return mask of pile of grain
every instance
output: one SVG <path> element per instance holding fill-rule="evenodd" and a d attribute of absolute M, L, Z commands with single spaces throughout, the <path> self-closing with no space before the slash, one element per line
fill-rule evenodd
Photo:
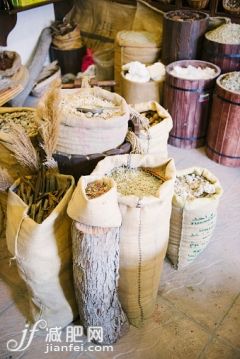
<path fill-rule="evenodd" d="M 85 191 L 88 198 L 91 199 L 98 197 L 109 191 L 111 188 L 111 186 L 107 183 L 102 180 L 96 180 L 88 184 Z"/>
<path fill-rule="evenodd" d="M 233 72 L 225 75 L 220 81 L 222 86 L 228 90 L 238 92 L 240 93 L 240 72 Z"/>
<path fill-rule="evenodd" d="M 159 178 L 149 173 L 142 168 L 130 168 L 122 166 L 114 169 L 108 176 L 114 179 L 117 185 L 118 192 L 125 196 L 132 195 L 139 197 L 152 196 L 156 196 L 158 190 L 163 181 Z"/>
<path fill-rule="evenodd" d="M 193 174 L 189 174 L 181 176 L 177 176 L 175 183 L 175 194 L 185 200 L 193 200 L 197 198 L 210 197 L 211 197 L 211 195 L 215 193 L 215 186 L 204 177 L 203 176 L 192 173 Z"/>
<path fill-rule="evenodd" d="M 238 24 L 230 23 L 232 24 L 225 24 L 219 27 L 214 30 L 209 32 L 206 34 L 206 38 L 213 41 L 224 44 L 240 44 L 240 25 Z"/>
<path fill-rule="evenodd" d="M 93 95 L 83 96 L 80 97 L 78 94 L 64 94 L 61 99 L 61 107 L 63 116 L 69 117 L 69 115 L 73 115 L 75 117 L 79 118 L 79 120 L 84 119 L 100 119 L 109 120 L 114 116 L 118 116 L 122 114 L 120 111 L 119 106 L 117 106 L 112 102 Z"/>
<path fill-rule="evenodd" d="M 17 111 L 15 112 L 8 112 L 0 113 L 0 130 L 8 134 L 11 130 L 11 123 L 17 124 L 22 126 L 28 136 L 31 137 L 37 135 L 38 131 L 38 126 L 36 120 L 35 113 L 32 111 Z"/>
<path fill-rule="evenodd" d="M 216 76 L 216 72 L 213 68 L 206 66 L 205 68 L 197 67 L 190 65 L 186 66 L 188 67 L 183 67 L 176 64 L 170 72 L 170 74 L 176 77 L 191 80 L 201 80 L 208 79 L 212 78 Z"/>

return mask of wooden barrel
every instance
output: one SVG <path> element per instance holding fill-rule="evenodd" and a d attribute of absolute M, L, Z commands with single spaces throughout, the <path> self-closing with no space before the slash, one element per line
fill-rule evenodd
<path fill-rule="evenodd" d="M 221 79 L 226 75 L 221 75 L 217 80 L 216 89 L 214 94 L 209 126 L 207 137 L 206 152 L 209 158 L 216 162 L 226 166 L 236 167 L 240 166 L 240 140 L 239 142 L 240 134 L 240 92 L 236 92 L 228 90 L 221 85 Z"/>
<path fill-rule="evenodd" d="M 175 61 L 179 60 L 188 59 L 195 59 L 200 58 L 202 43 L 204 35 L 208 27 L 208 22 L 209 18 L 208 14 L 199 11 L 183 10 L 176 10 L 168 12 L 164 15 L 163 28 L 162 60 L 163 64 L 168 64 Z M 197 19 L 193 20 L 194 16 Z"/>
<path fill-rule="evenodd" d="M 204 38 L 202 54 L 202 59 L 213 63 L 220 67 L 223 74 L 224 73 L 234 71 L 240 71 L 240 44 L 224 44 L 213 41 L 207 38 L 207 33 Z"/>
<path fill-rule="evenodd" d="M 173 123 L 173 127 L 169 135 L 169 143 L 177 147 L 186 148 L 196 148 L 204 145 L 205 141 L 208 122 L 209 111 L 211 103 L 211 99 L 215 83 L 215 79 L 220 73 L 220 68 L 213 64 L 198 60 L 183 60 L 169 64 L 166 68 L 166 79 L 164 87 L 164 92 L 163 105 L 169 112 L 172 117 Z M 183 67 L 190 65 L 203 68 L 208 67 L 213 68 L 216 72 L 216 77 L 205 80 L 189 80 L 173 76 L 170 73 L 176 65 Z"/>

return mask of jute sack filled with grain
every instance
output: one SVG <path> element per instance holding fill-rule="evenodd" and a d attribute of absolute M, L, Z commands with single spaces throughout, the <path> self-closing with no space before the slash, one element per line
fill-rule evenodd
<path fill-rule="evenodd" d="M 155 308 L 155 304 L 163 262 L 166 252 L 168 242 L 171 205 L 175 175 L 175 168 L 173 159 L 163 160 L 159 156 L 149 155 L 144 156 L 138 155 L 123 155 L 106 158 L 99 163 L 92 174 L 100 176 L 104 175 L 113 178 L 117 184 L 118 194 L 118 201 L 122 217 L 122 224 L 120 230 L 120 268 L 119 291 L 120 301 L 125 312 L 131 324 L 138 326 L 142 325 L 143 320 L 151 316 Z"/>
<path fill-rule="evenodd" d="M 21 186 L 25 184 L 21 179 L 16 180 L 9 190 L 7 208 L 7 225 L 6 234 L 8 249 L 16 261 L 19 273 L 27 285 L 29 292 L 29 299 L 31 312 L 34 322 L 40 318 L 45 319 L 50 327 L 60 326 L 64 327 L 73 321 L 76 315 L 76 306 L 73 288 L 72 267 L 71 232 L 70 234 L 71 221 L 66 212 L 67 206 L 72 194 L 74 185 L 74 181 L 73 177 L 56 174 L 49 179 L 51 183 L 46 184 L 46 187 L 52 186 L 52 180 L 54 180 L 54 185 L 61 198 L 55 202 L 55 207 L 49 215 L 42 221 L 38 221 L 39 211 L 37 215 L 38 205 L 36 205 L 33 212 L 33 206 L 30 206 L 31 199 Z M 43 213 L 49 209 L 50 201 L 54 200 L 54 191 L 49 197 L 47 209 L 44 204 Z M 28 177 L 23 180 L 28 182 L 33 177 Z M 29 201 L 27 205 L 26 200 Z"/>
<path fill-rule="evenodd" d="M 74 221 L 72 232 L 73 250 L 73 264 L 74 282 L 80 317 L 81 322 L 86 330 L 90 326 L 99 326 L 103 328 L 103 344 L 113 344 L 122 334 L 127 325 L 127 320 L 118 298 L 117 289 L 119 274 L 119 230 L 122 220 L 120 210 L 118 206 L 117 193 L 116 185 L 113 180 L 105 177 L 91 176 L 82 176 L 79 181 L 68 207 L 68 214 Z"/>
<path fill-rule="evenodd" d="M 21 165 L 17 161 L 10 150 L 10 146 L 12 142 L 11 131 L 11 123 L 21 125 L 27 134 L 30 139 L 34 142 L 34 139 L 37 135 L 38 131 L 38 127 L 36 117 L 36 110 L 32 108 L 24 107 L 0 107 L 0 154 L 1 152 L 0 161 L 0 167 L 7 169 L 8 173 L 16 180 L 21 174 L 28 174 L 27 168 L 23 169 Z"/>
<path fill-rule="evenodd" d="M 60 117 L 61 122 L 59 136 L 56 151 L 61 153 L 83 155 L 87 155 L 101 153 L 117 147 L 123 143 L 128 129 L 129 109 L 124 99 L 118 95 L 97 87 L 92 88 L 83 88 L 75 90 L 62 90 L 62 97 L 60 105 L 61 112 Z"/>
<path fill-rule="evenodd" d="M 133 61 L 138 61 L 144 64 L 148 65 L 152 64 L 157 61 L 159 57 L 160 49 L 159 42 L 155 35 L 149 32 L 145 31 L 121 31 L 116 35 L 114 54 L 114 78 L 116 82 L 115 91 L 121 95 L 122 95 L 121 78 L 122 66 Z"/>
<path fill-rule="evenodd" d="M 167 251 L 167 256 L 176 268 L 180 269 L 191 263 L 206 247 L 213 234 L 216 225 L 217 213 L 217 209 L 219 204 L 219 200 L 223 192 L 222 188 L 217 178 L 211 172 L 206 169 L 197 167 L 193 167 L 184 170 L 178 171 L 175 186 L 175 190 L 173 198 L 171 219 L 170 226 L 170 234 L 169 243 Z"/>
<path fill-rule="evenodd" d="M 132 132 L 131 136 L 135 135 L 135 139 L 143 154 L 157 154 L 163 158 L 167 158 L 168 156 L 167 144 L 170 130 L 171 130 L 173 125 L 171 116 L 168 111 L 155 101 L 146 102 L 135 104 L 130 107 L 130 119 L 133 125 L 133 129 L 134 135 Z"/>

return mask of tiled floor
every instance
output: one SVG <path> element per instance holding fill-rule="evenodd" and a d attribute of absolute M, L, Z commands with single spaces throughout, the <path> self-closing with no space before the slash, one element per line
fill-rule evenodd
<path fill-rule="evenodd" d="M 217 228 L 209 245 L 193 264 L 181 271 L 175 271 L 166 260 L 160 284 L 155 313 L 151 319 L 147 321 L 142 329 L 131 327 L 128 333 L 119 340 L 113 347 L 113 352 L 93 352 L 86 343 L 84 352 L 52 352 L 45 355 L 46 347 L 44 335 L 35 337 L 30 347 L 25 352 L 9 352 L 5 346 L 9 339 L 19 340 L 27 317 L 27 303 L 25 286 L 18 276 L 14 263 L 9 268 L 9 258 L 4 246 L 4 239 L 0 239 L 0 359 L 20 358 L 27 359 L 55 358 L 108 359 L 198 359 L 235 359 L 240 358 L 240 214 L 240 169 L 228 168 L 217 164 L 211 161 L 205 156 L 203 148 L 196 150 L 182 150 L 169 146 L 169 154 L 175 158 L 177 168 L 181 169 L 195 165 L 208 168 L 220 179 L 225 191 L 219 208 Z"/>

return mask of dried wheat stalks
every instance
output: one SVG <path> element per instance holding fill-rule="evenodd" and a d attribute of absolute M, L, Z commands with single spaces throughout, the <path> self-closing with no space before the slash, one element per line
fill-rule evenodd
<path fill-rule="evenodd" d="M 11 132 L 9 133 L 10 139 L 11 137 L 9 148 L 13 153 L 17 161 L 23 166 L 29 168 L 30 171 L 34 173 L 38 171 L 40 167 L 39 158 L 37 153 L 29 138 L 22 127 L 13 123 L 11 123 Z"/>
<path fill-rule="evenodd" d="M 7 170 L 1 167 L 0 168 L 0 192 L 6 191 L 9 187 L 13 184 L 14 180 L 11 176 Z"/>
<path fill-rule="evenodd" d="M 51 86 L 42 99 L 37 109 L 37 114 L 39 121 L 40 126 L 39 131 L 42 138 L 42 147 L 46 155 L 46 161 L 43 163 L 49 168 L 57 168 L 57 164 L 53 158 L 53 154 L 55 151 L 58 139 L 60 123 L 59 109 L 60 93 L 60 86 L 61 84 L 59 80 L 54 80 Z"/>

